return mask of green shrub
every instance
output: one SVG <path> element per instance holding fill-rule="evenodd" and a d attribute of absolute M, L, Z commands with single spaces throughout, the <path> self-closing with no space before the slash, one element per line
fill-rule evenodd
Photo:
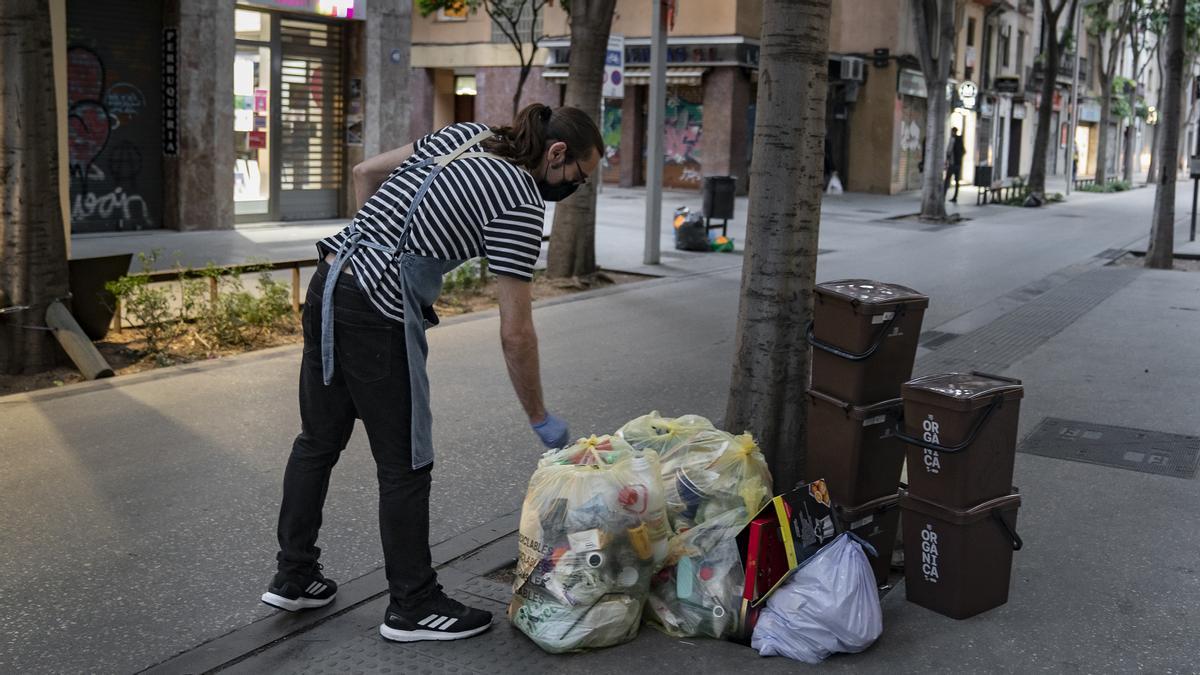
<path fill-rule="evenodd" d="M 482 259 L 476 258 L 467 261 L 443 277 L 443 292 L 450 292 L 459 291 L 468 292 L 477 289 L 483 285 L 484 279 L 482 271 L 483 263 Z"/>
<path fill-rule="evenodd" d="M 148 254 L 139 252 L 138 257 L 142 270 L 106 283 L 106 289 L 113 294 L 123 307 L 125 315 L 141 324 L 141 331 L 146 344 L 145 351 L 161 363 L 167 359 L 171 341 L 180 335 L 183 327 L 173 306 L 172 295 L 166 288 L 150 286 L 149 275 L 159 254 L 158 250 Z"/>
<path fill-rule="evenodd" d="M 1102 185 L 1092 183 L 1079 188 L 1079 191 L 1098 193 L 1108 193 L 1126 191 L 1132 189 L 1132 183 L 1122 180 L 1112 180 Z"/>

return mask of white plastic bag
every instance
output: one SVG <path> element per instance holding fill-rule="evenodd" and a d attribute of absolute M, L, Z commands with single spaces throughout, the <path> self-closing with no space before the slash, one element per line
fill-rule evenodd
<path fill-rule="evenodd" d="M 827 188 L 827 194 L 834 195 L 840 195 L 844 193 L 844 188 L 836 171 L 831 173 L 831 177 Z"/>
<path fill-rule="evenodd" d="M 870 646 L 882 633 L 882 612 L 872 570 L 860 543 L 847 533 L 830 542 L 768 598 L 752 634 L 751 646 L 763 656 L 779 655 L 816 665 L 835 652 L 860 652 Z"/>

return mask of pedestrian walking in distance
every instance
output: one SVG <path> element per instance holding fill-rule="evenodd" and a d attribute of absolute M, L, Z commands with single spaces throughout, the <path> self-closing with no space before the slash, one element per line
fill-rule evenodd
<path fill-rule="evenodd" d="M 594 175 L 605 146 L 595 123 L 581 110 L 533 104 L 522 110 L 508 128 L 471 123 L 453 124 L 403 147 L 366 160 L 354 168 L 354 188 L 359 210 L 348 227 L 316 244 L 321 260 L 307 293 L 303 317 L 304 346 L 299 383 L 301 427 L 286 465 L 278 524 L 277 571 L 261 601 L 289 612 L 327 605 L 334 599 L 338 584 L 323 575 L 317 538 L 331 473 L 358 419 L 362 420 L 378 470 L 380 527 L 390 599 L 380 633 L 393 641 L 452 640 L 479 634 L 490 626 L 492 615 L 450 599 L 438 584 L 429 549 L 429 501 L 434 454 L 426 360 L 425 330 L 439 322 L 432 308 L 441 291 L 443 275 L 469 259 L 482 256 L 497 278 L 502 351 L 516 395 L 535 433 L 547 448 L 564 447 L 570 439 L 566 421 L 546 410 L 543 400 L 536 335 L 532 319 L 530 282 L 540 251 L 546 201 L 563 200 Z"/>
<path fill-rule="evenodd" d="M 962 166 L 965 153 L 965 148 L 962 137 L 957 127 L 951 127 L 951 138 L 946 151 L 946 171 L 944 181 L 944 192 L 947 192 L 952 178 L 954 179 L 954 190 L 953 197 L 948 201 L 957 202 L 962 172 Z"/>

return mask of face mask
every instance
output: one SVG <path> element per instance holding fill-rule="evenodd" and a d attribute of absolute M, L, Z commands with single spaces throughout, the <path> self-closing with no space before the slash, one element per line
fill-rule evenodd
<path fill-rule="evenodd" d="M 548 202 L 557 202 L 565 199 L 573 194 L 579 187 L 581 183 L 569 182 L 565 181 L 554 185 L 549 184 L 545 179 L 541 179 L 537 181 L 538 192 L 544 200 Z M 565 177 L 565 163 L 563 167 L 564 179 Z"/>

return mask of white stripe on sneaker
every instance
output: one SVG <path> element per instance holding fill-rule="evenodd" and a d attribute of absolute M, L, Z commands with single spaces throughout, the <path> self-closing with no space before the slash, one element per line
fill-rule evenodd
<path fill-rule="evenodd" d="M 450 617 L 441 616 L 435 621 L 426 626 L 431 629 L 438 629 L 441 624 L 447 621 Z"/>
<path fill-rule="evenodd" d="M 449 629 L 451 625 L 457 622 L 458 618 L 452 618 L 441 625 L 439 629 L 444 631 Z"/>
<path fill-rule="evenodd" d="M 316 588 L 311 592 L 314 594 L 318 594 L 324 591 L 328 587 L 324 583 L 316 582 Z"/>
<path fill-rule="evenodd" d="M 318 585 L 318 582 L 314 581 L 310 583 L 310 585 L 305 589 L 305 593 L 313 593 L 314 591 L 314 587 Z"/>
<path fill-rule="evenodd" d="M 419 626 L 424 626 L 435 619 L 443 618 L 436 614 L 431 614 L 419 622 L 418 623 Z"/>

